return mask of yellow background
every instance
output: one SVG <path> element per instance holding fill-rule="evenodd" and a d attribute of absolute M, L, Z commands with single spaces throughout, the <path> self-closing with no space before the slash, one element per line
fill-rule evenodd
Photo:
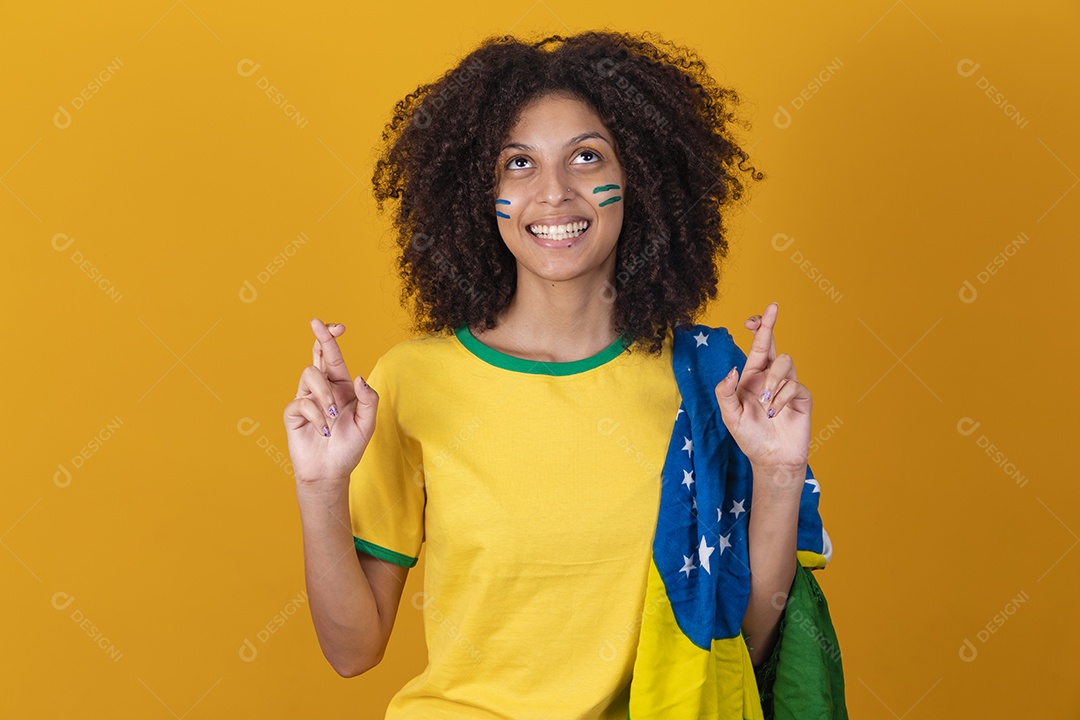
<path fill-rule="evenodd" d="M 822 514 L 836 547 L 833 563 L 818 576 L 829 601 L 843 655 L 852 718 L 1073 717 L 1080 715 L 1075 590 L 1080 574 L 1080 497 L 1076 475 L 1076 225 L 1080 203 L 1080 144 L 1076 136 L 1080 11 L 1076 2 L 938 4 L 921 0 L 769 5 L 537 2 L 272 4 L 167 0 L 141 3 L 3 3 L 0 22 L 4 82 L 0 166 L 2 228 L 6 469 L 0 523 L 4 650 L 0 717 L 381 718 L 387 700 L 425 664 L 419 603 L 423 561 L 411 574 L 383 665 L 356 679 L 340 679 L 320 653 L 305 600 L 299 519 L 281 417 L 311 356 L 311 316 L 349 325 L 342 343 L 352 374 L 367 373 L 380 353 L 406 336 L 386 221 L 369 195 L 373 153 L 395 101 L 436 77 L 487 35 L 649 29 L 699 50 L 717 79 L 743 93 L 754 160 L 769 175 L 735 223 L 722 294 L 703 321 L 728 326 L 748 349 L 744 319 L 778 300 L 777 341 L 813 394 L 816 447 L 809 459 L 823 487 Z M 290 119 L 259 85 L 273 85 L 303 119 Z M 991 84 L 1022 118 L 1019 124 L 985 92 Z"/>

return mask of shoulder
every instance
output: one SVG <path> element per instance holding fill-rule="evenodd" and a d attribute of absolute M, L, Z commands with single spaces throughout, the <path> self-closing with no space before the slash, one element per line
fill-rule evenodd
<path fill-rule="evenodd" d="M 438 333 L 427 333 L 399 341 L 384 352 L 383 357 L 396 359 L 442 351 L 458 342 L 454 332 L 447 331 Z"/>
<path fill-rule="evenodd" d="M 444 367 L 458 350 L 459 342 L 453 333 L 429 333 L 399 341 L 384 352 L 376 361 L 371 371 L 369 381 L 378 392 L 395 387 L 403 379 L 429 376 L 434 368 Z"/>

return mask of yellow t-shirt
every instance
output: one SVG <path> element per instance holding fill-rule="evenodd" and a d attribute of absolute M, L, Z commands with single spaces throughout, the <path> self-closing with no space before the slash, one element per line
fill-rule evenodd
<path fill-rule="evenodd" d="M 522 718 L 627 718 L 628 689 L 638 638 L 660 496 L 660 475 L 681 398 L 671 366 L 671 332 L 659 357 L 617 341 L 593 357 L 573 362 L 547 363 L 524 360 L 493 350 L 462 327 L 454 334 L 422 336 L 396 345 L 380 358 L 367 379 L 380 395 L 376 431 L 350 481 L 351 524 L 358 549 L 407 567 L 416 565 L 422 543 L 426 543 L 424 591 L 401 601 L 423 608 L 428 656 L 427 668 L 403 687 L 389 704 L 386 720 Z"/>

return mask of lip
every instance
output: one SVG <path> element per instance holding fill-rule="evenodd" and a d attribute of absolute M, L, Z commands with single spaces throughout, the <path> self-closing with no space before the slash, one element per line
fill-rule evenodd
<path fill-rule="evenodd" d="M 577 216 L 560 216 L 527 224 L 523 231 L 534 242 L 542 247 L 549 248 L 568 248 L 589 237 L 595 226 L 595 221 Z M 560 240 L 540 238 L 529 231 L 528 227 L 534 224 L 549 224 L 554 225 L 565 224 L 578 221 L 585 221 L 589 223 L 587 229 L 581 234 L 573 238 Z"/>

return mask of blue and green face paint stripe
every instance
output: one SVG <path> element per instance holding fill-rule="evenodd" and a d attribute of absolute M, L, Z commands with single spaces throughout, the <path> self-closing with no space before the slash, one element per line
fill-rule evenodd
<path fill-rule="evenodd" d="M 610 184 L 606 185 L 598 186 L 593 189 L 593 194 L 615 190 L 619 190 L 620 186 L 616 184 Z M 602 207 L 619 201 L 623 198 L 620 195 L 616 195 L 605 200 L 599 203 L 599 207 Z"/>
<path fill-rule="evenodd" d="M 495 205 L 509 205 L 512 203 L 510 201 L 505 199 L 500 198 L 495 201 Z M 496 215 L 501 218 L 508 219 L 511 217 L 507 214 L 502 212 L 496 209 Z"/>

